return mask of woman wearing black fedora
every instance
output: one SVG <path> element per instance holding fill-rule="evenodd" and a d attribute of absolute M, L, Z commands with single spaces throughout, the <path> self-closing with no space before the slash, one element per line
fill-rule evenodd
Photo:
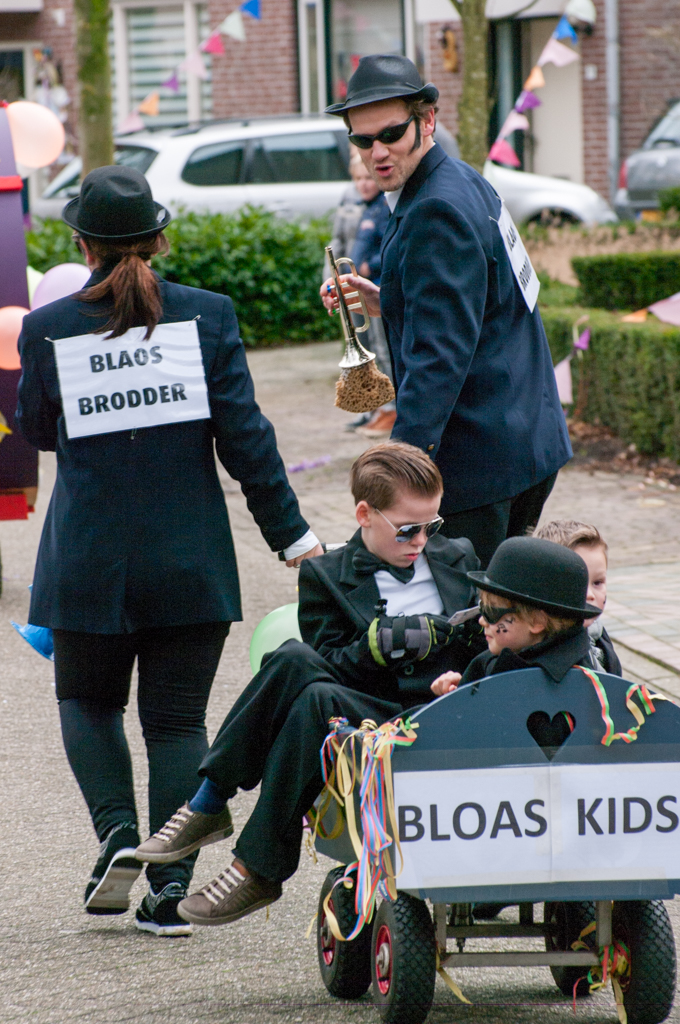
<path fill-rule="evenodd" d="M 63 211 L 93 274 L 82 291 L 27 314 L 19 342 L 22 364 L 17 420 L 24 436 L 38 448 L 57 452 L 57 476 L 39 548 L 31 600 L 30 623 L 53 628 L 57 695 L 65 751 L 87 804 L 102 848 L 84 897 L 88 914 L 118 914 L 128 909 L 129 891 L 141 867 L 132 854 L 140 842 L 130 756 L 122 724 L 135 658 L 138 663 L 138 708 L 148 754 L 150 830 L 153 834 L 196 789 L 196 771 L 208 748 L 204 717 L 211 687 L 231 621 L 242 619 L 237 569 L 223 492 L 216 471 L 214 450 L 231 476 L 240 482 L 251 512 L 272 551 L 283 551 L 289 566 L 322 551 L 300 512 L 277 449 L 274 430 L 258 408 L 230 298 L 162 281 L 148 266 L 151 257 L 168 249 L 162 232 L 171 217 L 153 198 L 144 175 L 128 167 L 102 167 L 86 176 L 80 196 Z M 187 934 L 191 929 L 175 912 L 192 875 L 195 854 L 175 864 L 148 866 L 150 889 L 136 913 L 136 926 L 159 935 Z M 227 814 L 221 824 L 225 836 L 232 831 Z"/>

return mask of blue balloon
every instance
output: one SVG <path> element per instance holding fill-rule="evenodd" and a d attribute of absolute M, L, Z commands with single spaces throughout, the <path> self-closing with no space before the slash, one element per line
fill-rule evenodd
<path fill-rule="evenodd" d="M 50 628 L 37 626 L 29 624 L 22 626 L 10 619 L 11 624 L 22 637 L 41 655 L 49 660 L 54 661 L 53 633 Z"/>

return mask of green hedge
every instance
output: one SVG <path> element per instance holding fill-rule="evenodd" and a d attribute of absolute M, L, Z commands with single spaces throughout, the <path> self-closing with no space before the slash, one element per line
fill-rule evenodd
<path fill-rule="evenodd" d="M 615 310 L 636 310 L 668 297 L 680 290 L 680 251 L 674 252 L 649 252 L 624 253 L 573 258 L 571 263 L 580 285 L 579 302 L 586 306 Z"/>
<path fill-rule="evenodd" d="M 244 342 L 251 347 L 339 338 L 337 321 L 328 317 L 319 299 L 324 250 L 331 234 L 329 221 L 325 218 L 308 222 L 286 221 L 262 209 L 245 207 L 233 214 L 185 214 L 174 219 L 165 231 L 171 246 L 169 255 L 153 260 L 154 267 L 166 280 L 229 295 L 234 302 Z M 42 272 L 61 262 L 83 262 L 71 240 L 71 230 L 60 221 L 45 221 L 27 234 L 29 264 Z"/>
<path fill-rule="evenodd" d="M 645 454 L 669 457 L 680 462 L 680 329 L 666 325 L 652 318 L 641 324 L 622 323 L 620 317 L 599 309 L 586 310 L 581 307 L 541 309 L 541 314 L 555 364 L 569 354 L 572 344 L 572 324 L 588 311 L 591 342 L 582 359 L 574 358 L 572 365 L 575 397 L 580 373 L 584 374 L 588 392 L 582 418 L 589 422 L 599 422 L 610 428 L 627 443 L 635 443 L 639 451 Z"/>

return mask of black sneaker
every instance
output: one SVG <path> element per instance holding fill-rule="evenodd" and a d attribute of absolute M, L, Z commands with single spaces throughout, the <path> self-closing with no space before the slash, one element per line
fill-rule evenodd
<path fill-rule="evenodd" d="M 177 906 L 187 895 L 186 887 L 180 883 L 175 882 L 167 884 L 157 895 L 151 888 L 136 911 L 135 924 L 137 929 L 150 932 L 156 935 L 170 937 L 189 935 L 193 932 L 193 925 L 180 918 L 177 912 Z"/>
<path fill-rule="evenodd" d="M 122 914 L 129 909 L 129 892 L 143 866 L 134 858 L 135 850 L 139 843 L 137 827 L 130 823 L 124 823 L 114 827 L 101 845 L 100 853 L 90 881 L 86 888 L 84 898 L 86 913 L 99 915 Z"/>

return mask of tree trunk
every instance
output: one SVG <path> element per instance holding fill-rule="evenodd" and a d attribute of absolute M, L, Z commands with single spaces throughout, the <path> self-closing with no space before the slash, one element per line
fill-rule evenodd
<path fill-rule="evenodd" d="M 78 78 L 80 87 L 79 108 L 79 129 L 80 151 L 83 163 L 83 177 L 92 169 L 113 163 L 113 150 L 111 96 L 111 77 L 108 44 L 108 34 L 110 18 L 109 0 L 75 0 L 77 39 Z"/>
<path fill-rule="evenodd" d="M 463 86 L 458 108 L 459 128 L 457 137 L 462 159 L 481 173 L 488 153 L 488 95 L 487 72 L 487 39 L 488 31 L 484 0 L 451 0 L 461 17 L 464 49 L 463 62 Z"/>

